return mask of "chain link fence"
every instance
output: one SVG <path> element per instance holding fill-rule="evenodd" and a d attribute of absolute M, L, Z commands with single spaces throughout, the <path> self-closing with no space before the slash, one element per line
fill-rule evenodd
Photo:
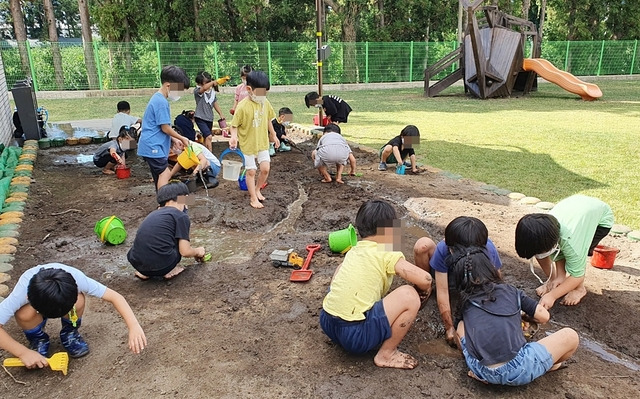
<path fill-rule="evenodd" d="M 268 73 L 272 85 L 311 85 L 317 83 L 316 42 L 255 42 L 249 43 L 227 42 L 170 43 L 152 42 L 120 43 L 93 42 L 86 47 L 81 43 L 65 43 L 31 42 L 17 43 L 0 42 L 7 87 L 28 76 L 32 78 L 36 91 L 137 89 L 160 87 L 159 75 L 162 66 L 173 64 L 183 67 L 194 82 L 196 73 L 204 69 L 216 77 L 228 75 L 232 78 L 230 84 L 239 84 L 239 68 L 246 63 Z M 423 70 L 457 48 L 457 42 L 367 42 L 347 43 L 331 42 L 331 56 L 323 64 L 323 80 L 327 84 L 401 82 L 423 81 Z M 578 76 L 627 75 L 640 73 L 637 57 L 638 45 L 637 41 L 559 42 L 542 42 L 542 58 L 547 59 L 557 67 Z M 448 71 L 444 71 L 436 79 L 443 77 L 455 69 L 455 65 Z M 525 54 L 531 54 L 531 43 L 526 44 Z"/>

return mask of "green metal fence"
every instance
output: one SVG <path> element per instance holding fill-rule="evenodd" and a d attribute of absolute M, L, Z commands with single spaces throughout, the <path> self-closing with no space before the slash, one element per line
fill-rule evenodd
<path fill-rule="evenodd" d="M 59 43 L 59 51 L 62 62 L 62 76 L 55 76 L 52 47 L 49 42 L 25 43 L 29 67 L 23 68 L 18 47 L 5 42 L 0 42 L 0 49 L 4 64 L 7 87 L 12 87 L 15 81 L 31 76 L 37 91 L 98 89 L 103 90 L 159 87 L 159 73 L 163 65 L 175 64 L 184 68 L 193 80 L 198 71 L 206 70 L 215 76 L 231 75 L 231 84 L 239 83 L 239 68 L 247 63 L 268 73 L 272 85 L 316 84 L 315 42 L 264 42 L 242 43 L 232 42 L 165 43 L 155 42 L 133 43 L 116 43 L 94 42 L 92 46 L 95 70 L 88 72 L 82 43 Z M 330 43 L 332 52 L 328 60 L 324 62 L 324 82 L 330 84 L 422 81 L 424 69 L 456 48 L 457 42 L 371 42 L 343 43 Z M 623 75 L 640 74 L 640 63 L 637 59 L 638 40 L 632 41 L 562 42 L 542 42 L 542 56 L 559 68 L 580 76 Z M 531 47 L 529 43 L 524 53 L 531 54 Z M 444 77 L 450 71 L 444 71 L 438 78 Z"/>

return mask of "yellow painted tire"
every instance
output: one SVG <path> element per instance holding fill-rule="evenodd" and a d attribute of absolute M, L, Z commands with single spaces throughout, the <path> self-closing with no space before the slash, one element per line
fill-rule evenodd
<path fill-rule="evenodd" d="M 7 244 L 8 245 L 0 245 L 0 254 L 12 254 L 16 253 L 17 249 L 15 246 Z"/>
<path fill-rule="evenodd" d="M 19 241 L 16 238 L 12 237 L 0 237 L 0 246 L 5 245 L 17 245 Z"/>
<path fill-rule="evenodd" d="M 33 169 L 33 165 L 18 165 L 17 167 L 16 165 L 15 171 L 32 171 Z"/>
<path fill-rule="evenodd" d="M 24 216 L 23 212 L 17 211 L 8 211 L 10 212 L 5 212 L 1 214 L 0 215 L 0 220 L 6 219 L 17 218 L 21 218 Z"/>
<path fill-rule="evenodd" d="M 11 181 L 12 184 L 31 184 L 31 177 L 21 176 L 19 177 L 14 177 Z"/>
<path fill-rule="evenodd" d="M 25 199 L 28 197 L 28 193 L 26 192 L 12 192 L 9 197 L 12 198 L 21 198 Z"/>
<path fill-rule="evenodd" d="M 20 218 L 12 217 L 14 218 L 0 219 L 0 225 L 11 224 L 18 224 L 22 222 L 22 219 Z"/>
<path fill-rule="evenodd" d="M 11 197 L 5 199 L 5 203 L 20 202 L 24 203 L 24 202 L 26 198 L 20 197 L 15 197 L 11 196 Z M 25 193 L 12 193 L 12 195 L 15 194 L 27 194 Z"/>

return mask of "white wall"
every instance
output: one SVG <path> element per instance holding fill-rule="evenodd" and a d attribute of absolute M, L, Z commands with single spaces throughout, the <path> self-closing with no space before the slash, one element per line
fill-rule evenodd
<path fill-rule="evenodd" d="M 2 143 L 6 146 L 13 142 L 13 131 L 14 129 L 12 121 L 12 109 L 10 105 L 3 63 L 1 55 L 0 56 L 0 143 Z"/>

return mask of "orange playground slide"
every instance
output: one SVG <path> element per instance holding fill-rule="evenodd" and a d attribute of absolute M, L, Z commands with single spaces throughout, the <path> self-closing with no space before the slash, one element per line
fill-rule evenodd
<path fill-rule="evenodd" d="M 557 68 L 550 62 L 544 59 L 538 58 L 534 59 L 530 58 L 525 58 L 523 64 L 524 71 L 533 71 L 546 80 L 555 84 L 572 93 L 579 95 L 584 101 L 592 101 L 602 96 L 602 92 L 597 85 L 585 82 L 580 80 L 573 75 Z"/>

